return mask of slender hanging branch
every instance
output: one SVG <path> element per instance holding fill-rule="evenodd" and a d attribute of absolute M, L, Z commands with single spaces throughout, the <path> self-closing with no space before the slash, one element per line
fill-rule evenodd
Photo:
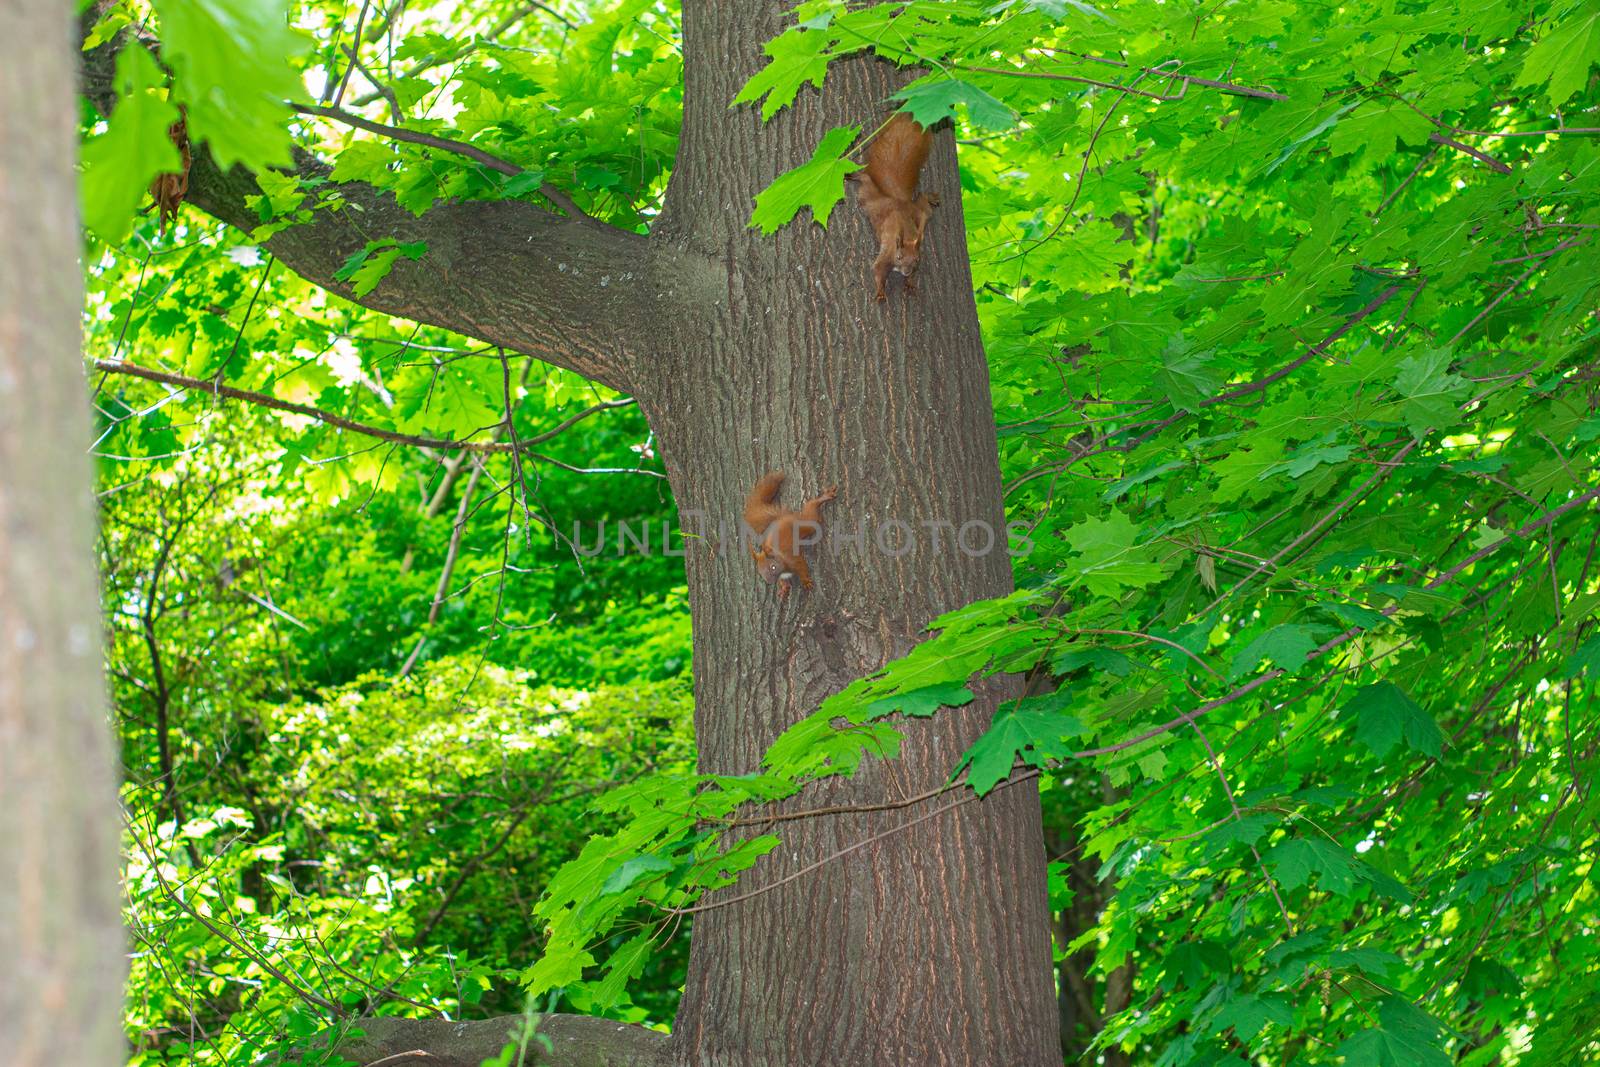
<path fill-rule="evenodd" d="M 632 405 L 635 401 L 631 398 L 600 402 L 569 417 L 550 430 L 518 442 L 492 441 L 479 442 L 443 439 L 403 433 L 361 423 L 311 406 L 188 376 L 161 371 L 122 361 L 94 360 L 92 366 L 106 373 L 127 375 L 155 382 L 198 391 L 219 398 L 226 398 L 309 417 L 328 425 L 393 443 L 422 448 L 464 451 L 483 454 L 525 453 L 540 461 L 572 470 L 580 469 L 533 450 L 531 446 L 551 439 L 581 420 L 599 412 Z M 637 472 L 656 476 L 656 471 L 641 471 Z"/>

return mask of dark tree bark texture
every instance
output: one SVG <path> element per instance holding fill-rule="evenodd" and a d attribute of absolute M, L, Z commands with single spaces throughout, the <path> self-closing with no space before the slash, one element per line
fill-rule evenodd
<path fill-rule="evenodd" d="M 517 203 L 445 205 L 415 220 L 373 189 L 347 185 L 346 195 L 366 205 L 363 229 L 430 243 L 424 262 L 400 265 L 363 303 L 505 345 L 635 394 L 657 435 L 686 530 L 735 522 L 744 496 L 766 470 L 787 471 L 786 504 L 838 485 L 828 525 L 864 538 L 813 553 L 814 592 L 779 601 L 739 544 L 691 538 L 686 563 L 693 627 L 697 739 L 704 772 L 755 772 L 766 745 L 830 694 L 909 650 L 938 614 L 1011 590 L 994 422 L 966 254 L 953 138 L 939 131 L 923 184 L 944 198 L 929 227 L 917 292 L 875 302 L 869 270 L 877 245 L 854 203 L 841 204 L 826 232 L 803 217 L 767 239 L 746 227 L 755 194 L 806 158 L 831 126 L 876 126 L 903 74 L 870 57 L 834 65 L 821 92 L 808 90 L 766 124 L 754 108 L 727 104 L 763 60 L 760 46 L 784 27 L 783 6 L 754 0 L 688 1 L 684 11 L 686 98 L 682 139 L 662 218 L 648 239 Z M 781 846 L 695 916 L 689 975 L 669 1050 L 676 1062 L 704 1067 L 951 1064 L 1023 1067 L 1060 1062 L 1038 794 L 1031 780 L 943 811 L 950 795 L 908 807 L 784 823 Z M 902 759 L 865 764 L 855 778 L 818 783 L 789 806 L 891 803 L 940 785 L 1009 689 L 990 683 L 969 706 L 906 724 Z M 316 284 L 350 296 L 330 275 L 366 238 L 331 217 L 283 232 L 268 243 L 278 258 Z M 198 151 L 189 200 L 219 218 L 241 223 L 249 175 L 217 173 Z M 992 550 L 972 556 L 956 548 L 955 532 L 978 523 L 995 534 Z M 885 836 L 797 878 L 785 879 L 823 858 L 880 833 Z M 875 537 L 893 520 L 911 537 Z M 91 55 L 89 90 L 105 60 Z"/>

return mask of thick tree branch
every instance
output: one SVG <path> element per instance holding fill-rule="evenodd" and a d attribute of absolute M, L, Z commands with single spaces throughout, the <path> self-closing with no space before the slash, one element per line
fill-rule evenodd
<path fill-rule="evenodd" d="M 493 1019 L 468 1022 L 434 1019 L 363 1018 L 351 1024 L 362 1032 L 362 1036 L 331 1035 L 322 1042 L 335 1047 L 341 1057 L 367 1067 L 414 1064 L 418 1067 L 476 1067 L 499 1054 L 523 1027 L 523 1016 L 505 1016 Z M 537 1020 L 536 1036 L 527 1041 L 525 1058 L 513 1058 L 513 1064 L 525 1067 L 664 1067 L 668 1062 L 668 1035 L 630 1024 L 580 1015 L 553 1014 L 532 1017 Z M 322 1062 L 312 1055 L 300 1061 L 292 1057 L 283 1064 Z"/>
<path fill-rule="evenodd" d="M 316 211 L 311 221 L 285 229 L 266 240 L 265 247 L 307 281 L 374 310 L 453 330 L 571 370 L 623 392 L 634 392 L 635 370 L 659 333 L 662 319 L 679 305 L 668 289 L 683 293 L 684 266 L 641 236 L 591 221 L 574 221 L 521 201 L 441 202 L 418 218 L 399 205 L 389 193 L 359 182 L 327 183 L 331 168 L 307 154 L 297 151 L 294 174 L 323 181 L 318 193 L 339 195 L 342 206 Z M 252 174 L 240 166 L 223 172 L 203 147 L 195 152 L 186 201 L 221 221 L 250 233 L 262 220 L 246 199 L 261 195 Z M 372 292 L 360 297 L 333 276 L 351 254 L 378 238 L 427 242 L 427 253 L 417 262 L 402 260 Z M 120 39 L 84 53 L 80 86 L 103 115 L 115 106 L 112 72 Z"/>

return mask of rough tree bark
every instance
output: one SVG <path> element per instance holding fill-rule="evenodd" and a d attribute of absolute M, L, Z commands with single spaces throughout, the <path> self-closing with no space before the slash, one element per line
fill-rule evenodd
<path fill-rule="evenodd" d="M 74 46 L 69 8 L 51 0 L 2 0 L 0 18 L 7 30 L 0 42 L 0 244 L 7 261 L 0 269 L 0 1061 L 18 1067 L 107 1067 L 120 1061 L 121 936 L 118 895 L 116 781 L 103 695 L 90 471 L 86 449 L 90 439 L 79 350 L 81 309 L 75 167 Z"/>
<path fill-rule="evenodd" d="M 693 625 L 697 741 L 703 771 L 753 772 L 767 743 L 845 684 L 909 650 L 937 614 L 1010 590 L 993 416 L 966 255 L 953 140 L 941 132 L 923 180 L 944 199 L 930 227 L 918 292 L 875 303 L 868 271 L 876 246 L 854 205 L 843 205 L 827 232 L 803 219 L 765 240 L 745 227 L 755 193 L 808 156 L 829 127 L 876 122 L 901 74 L 868 57 L 835 65 L 822 92 L 807 91 L 769 123 L 727 102 L 762 62 L 760 45 L 783 27 L 782 6 L 759 0 L 684 4 L 685 126 L 662 217 L 648 239 L 516 203 L 444 205 L 415 220 L 382 194 L 355 184 L 344 190 L 365 207 L 361 234 L 332 216 L 279 234 L 268 247 L 307 280 L 348 296 L 331 273 L 380 226 L 430 247 L 421 264 L 402 264 L 362 303 L 502 344 L 634 393 L 656 432 L 686 529 L 735 520 L 744 495 L 765 470 L 787 470 L 786 502 L 838 484 L 827 518 L 836 530 L 868 529 L 865 541 L 816 554 L 816 592 L 779 603 L 739 545 L 691 541 L 686 567 Z M 814 1064 L 964 1064 L 1015 1067 L 1059 1062 L 1038 794 L 1030 781 L 922 819 L 949 797 L 908 808 L 787 823 L 783 845 L 711 904 L 769 885 L 774 889 L 696 915 L 688 980 L 668 1052 L 675 1061 L 705 1067 L 793 1067 Z M 986 724 L 1006 687 L 990 684 L 970 706 L 907 724 L 903 758 L 806 791 L 792 806 L 882 804 L 938 786 Z M 198 152 L 189 200 L 220 219 L 244 223 L 248 174 L 219 174 Z M 790 882 L 780 880 L 836 850 L 904 824 L 914 824 Z M 904 522 L 916 536 L 882 551 L 872 533 L 888 520 Z M 971 523 L 968 548 L 981 548 L 984 527 L 997 535 L 992 550 L 971 556 L 957 548 L 954 533 Z M 90 56 L 86 85 L 101 86 L 108 57 Z M 649 1058 L 618 1045 L 606 1062 L 639 1063 Z"/>

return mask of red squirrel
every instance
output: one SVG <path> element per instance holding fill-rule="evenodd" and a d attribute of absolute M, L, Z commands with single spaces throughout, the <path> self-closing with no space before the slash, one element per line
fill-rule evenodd
<path fill-rule="evenodd" d="M 785 599 L 790 591 L 790 579 L 795 577 L 808 592 L 813 587 L 807 563 L 802 553 L 804 546 L 817 540 L 821 529 L 821 505 L 836 498 L 837 487 L 831 488 L 804 503 L 799 511 L 790 511 L 775 502 L 786 474 L 774 471 L 761 478 L 747 497 L 744 508 L 744 522 L 762 541 L 751 550 L 758 572 L 765 581 L 778 584 L 778 596 Z"/>
<path fill-rule="evenodd" d="M 933 208 L 939 203 L 936 193 L 916 194 L 920 173 L 929 153 L 933 134 L 904 113 L 895 113 L 868 147 L 865 169 L 852 175 L 857 184 L 857 200 L 870 221 L 881 247 L 873 268 L 878 302 L 886 301 L 886 280 L 891 269 L 898 270 L 904 278 L 906 291 L 915 291 L 914 274 L 919 264 L 921 239 Z"/>
<path fill-rule="evenodd" d="M 180 118 L 169 126 L 168 136 L 179 154 L 179 171 L 159 174 L 153 179 L 149 190 L 158 214 L 159 232 L 164 236 L 168 224 L 176 219 L 179 206 L 187 195 L 192 157 L 189 137 L 187 133 L 185 112 L 180 108 Z"/>

